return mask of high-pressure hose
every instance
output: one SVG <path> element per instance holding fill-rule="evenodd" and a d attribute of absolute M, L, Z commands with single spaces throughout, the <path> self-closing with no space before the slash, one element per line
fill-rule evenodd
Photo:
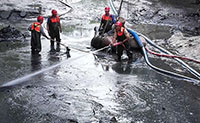
<path fill-rule="evenodd" d="M 143 44 L 138 35 L 132 30 L 128 28 L 129 29 L 127 29 L 130 34 L 133 35 L 136 40 L 136 41 L 143 53 L 145 61 L 149 67 L 150 67 L 160 73 L 162 73 L 169 76 L 175 77 L 179 79 L 181 79 L 191 81 L 197 84 L 199 84 L 200 82 L 199 80 L 192 78 L 176 73 L 162 69 L 155 66 L 150 63 L 148 55 L 146 49 Z M 120 45 L 119 43 L 118 45 Z"/>
<path fill-rule="evenodd" d="M 161 57 L 175 58 L 179 58 L 179 59 L 191 61 L 196 63 L 200 64 L 200 61 L 193 59 L 185 57 L 174 55 L 166 54 L 162 54 L 155 52 L 152 51 L 147 48 L 146 47 L 147 52 L 154 55 Z"/>
<path fill-rule="evenodd" d="M 25 81 L 30 78 L 40 74 L 46 72 L 59 66 L 67 62 L 71 62 L 85 56 L 90 54 L 94 54 L 100 51 L 110 47 L 110 45 L 106 46 L 100 49 L 93 51 L 89 52 L 87 51 L 83 52 L 88 54 L 81 55 L 77 57 L 69 59 L 67 59 L 61 62 L 49 67 L 43 69 L 35 72 L 31 74 L 26 75 L 22 77 L 16 79 L 8 82 L 2 85 L 0 85 L 0 88 L 3 88 L 16 85 L 21 83 Z M 84 51 L 74 48 L 74 49 L 82 52 Z M 62 45 L 66 47 L 68 47 L 64 45 L 64 44 Z"/>
<path fill-rule="evenodd" d="M 186 76 L 182 75 L 172 72 L 162 69 L 159 68 L 151 64 L 149 60 L 148 55 L 146 51 L 145 47 L 142 47 L 142 53 L 143 51 L 145 61 L 147 64 L 149 66 L 153 69 L 157 71 L 166 75 L 167 75 L 181 79 L 182 79 L 194 82 L 194 83 L 199 84 L 200 82 L 200 81 Z"/>
<path fill-rule="evenodd" d="M 187 77 L 174 73 L 168 71 L 167 73 L 166 70 L 163 70 L 154 66 L 151 64 L 150 63 L 148 59 L 148 57 L 145 49 L 138 35 L 138 34 L 142 36 L 147 42 L 148 43 L 158 49 L 162 52 L 164 53 L 174 55 L 172 54 L 168 51 L 160 47 L 155 44 L 149 39 L 145 36 L 139 33 L 137 33 L 130 29 L 127 29 L 129 32 L 130 33 L 133 35 L 136 40 L 138 44 L 141 48 L 144 54 L 145 60 L 147 64 L 148 65 L 152 68 L 156 70 L 157 71 L 161 72 L 165 74 L 172 75 L 175 77 L 177 77 L 185 79 L 187 78 L 187 80 L 196 80 L 188 77 Z M 188 65 L 181 60 L 177 58 L 175 58 L 180 64 L 187 68 L 187 70 L 197 77 L 199 80 L 200 78 L 200 74 L 193 69 Z M 109 0 L 110 2 L 109 1 L 111 8 L 116 16 L 118 16 L 118 14 L 115 7 L 113 3 L 113 0 Z"/>
<path fill-rule="evenodd" d="M 178 58 L 176 58 L 174 59 L 178 61 L 177 62 L 184 66 L 187 70 L 199 79 L 200 79 L 200 74 L 195 70 L 188 65 L 184 62 Z M 148 43 L 162 52 L 166 54 L 168 54 L 173 55 L 173 54 L 161 47 L 157 45 L 145 36 L 141 34 L 138 35 L 140 35 L 145 38 L 145 39 L 147 42 Z"/>
<path fill-rule="evenodd" d="M 142 42 L 137 34 L 138 33 L 136 33 L 132 30 L 131 29 L 127 29 L 129 33 L 133 35 L 136 40 L 137 43 L 141 49 L 143 53 L 145 61 L 147 64 L 149 66 L 153 69 L 161 73 L 174 77 L 182 79 L 191 81 L 197 83 L 199 83 L 200 81 L 186 76 L 182 75 L 172 72 L 159 68 L 151 64 L 149 60 L 148 55 L 144 46 Z"/>

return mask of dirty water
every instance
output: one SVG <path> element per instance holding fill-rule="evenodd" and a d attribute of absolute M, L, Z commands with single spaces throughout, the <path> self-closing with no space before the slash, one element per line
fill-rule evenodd
<path fill-rule="evenodd" d="M 91 54 L 87 54 L 73 49 L 73 47 L 86 51 L 90 51 L 90 41 L 94 35 L 93 27 L 100 25 L 92 20 L 98 15 L 89 16 L 93 13 L 86 10 L 95 9 L 94 5 L 99 5 L 95 11 L 101 12 L 101 9 L 107 4 L 106 0 L 102 2 L 89 0 L 78 0 L 72 4 L 76 9 L 69 16 L 74 22 L 64 19 L 62 21 L 65 30 L 61 33 L 62 43 L 70 47 L 71 45 L 71 56 L 69 59 L 65 53 L 65 47 L 61 46 L 61 52 L 50 53 L 50 42 L 42 37 L 42 49 L 41 56 L 32 56 L 30 52 L 30 41 L 16 42 L 1 42 L 0 57 L 0 81 L 1 85 L 16 79 L 58 64 L 65 62 L 54 68 L 26 79 L 23 83 L 11 87 L 0 89 L 0 123 L 68 123 L 77 122 L 81 123 L 100 122 L 106 123 L 111 122 L 128 123 L 132 122 L 139 123 L 161 122 L 174 123 L 198 123 L 200 120 L 200 97 L 199 93 L 200 87 L 192 83 L 163 75 L 149 68 L 145 63 L 143 58 L 136 59 L 132 63 L 122 62 L 115 62 L 111 56 L 106 56 L 104 52 L 102 57 L 97 57 Z M 138 32 L 145 32 L 146 36 L 155 39 L 163 39 L 170 36 L 170 27 L 166 27 L 149 25 L 142 25 L 140 26 L 134 26 Z M 152 58 L 150 60 L 156 65 L 173 71 L 177 70 L 182 74 L 188 74 L 172 61 Z M 73 14 L 77 13 L 77 9 L 81 9 L 80 18 L 72 18 Z M 162 31 L 161 35 L 156 33 Z"/>

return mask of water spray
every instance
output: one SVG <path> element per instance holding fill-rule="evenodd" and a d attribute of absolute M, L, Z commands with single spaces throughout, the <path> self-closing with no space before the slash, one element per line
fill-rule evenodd
<path fill-rule="evenodd" d="M 24 82 L 30 78 L 40 74 L 46 72 L 59 66 L 65 63 L 69 63 L 73 61 L 77 60 L 87 55 L 91 54 L 95 54 L 97 52 L 101 51 L 110 47 L 110 45 L 106 46 L 100 49 L 93 51 L 87 51 L 81 50 L 77 48 L 69 47 L 78 51 L 80 51 L 84 53 L 88 53 L 87 54 L 81 55 L 77 57 L 69 59 L 67 59 L 57 64 L 51 66 L 47 68 L 45 68 L 41 70 L 35 72 L 24 76 L 11 81 L 4 84 L 0 86 L 0 88 L 3 88 L 13 86 L 21 83 Z M 67 47 L 66 45 L 62 44 L 63 46 Z"/>

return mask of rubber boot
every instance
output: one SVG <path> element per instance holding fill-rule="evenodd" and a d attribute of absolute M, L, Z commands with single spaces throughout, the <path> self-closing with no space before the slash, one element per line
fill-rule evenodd
<path fill-rule="evenodd" d="M 56 50 L 56 52 L 60 52 L 60 43 L 57 43 Z"/>
<path fill-rule="evenodd" d="M 121 62 L 121 56 L 117 56 L 117 60 L 115 61 L 120 62 Z"/>
<path fill-rule="evenodd" d="M 55 42 L 51 41 L 50 52 L 55 52 L 54 43 Z"/>

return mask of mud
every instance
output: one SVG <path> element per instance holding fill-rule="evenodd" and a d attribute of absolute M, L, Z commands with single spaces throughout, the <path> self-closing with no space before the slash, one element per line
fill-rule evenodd
<path fill-rule="evenodd" d="M 26 37 L 25 34 L 24 34 L 20 31 L 13 27 L 12 28 L 9 24 L 9 26 L 5 27 L 0 30 L 0 42 L 3 41 L 24 41 Z"/>
<path fill-rule="evenodd" d="M 192 58 L 199 60 L 200 60 L 200 54 L 199 56 L 200 46 L 199 44 L 200 40 L 200 36 L 188 36 L 183 34 L 182 32 L 178 31 L 173 35 L 173 36 L 168 39 L 168 41 L 169 45 L 168 45 L 171 49 L 175 49 L 176 53 L 180 55 Z"/>
<path fill-rule="evenodd" d="M 196 42 L 199 42 L 198 36 L 200 35 L 200 5 L 198 0 L 182 0 L 178 1 L 164 0 L 141 0 L 139 1 L 125 1 L 125 4 L 123 4 L 124 9 L 121 15 L 122 16 L 126 17 L 128 22 L 131 23 L 135 23 L 136 27 L 132 27 L 137 31 L 138 26 L 137 25 L 155 25 L 155 27 L 151 29 L 148 28 L 147 32 L 145 31 L 146 27 L 145 26 L 142 32 L 142 33 L 149 36 L 150 39 L 154 40 L 154 42 L 163 47 L 178 55 L 183 56 L 189 57 L 194 59 L 199 60 L 200 55 L 198 53 L 200 45 Z M 165 29 L 161 28 L 158 33 L 154 33 L 156 32 L 152 29 L 155 29 L 157 25 L 158 27 L 162 25 L 162 26 L 167 26 L 165 31 Z M 120 5 L 119 4 L 119 1 L 115 1 L 116 6 Z M 168 37 L 166 34 L 166 31 L 167 29 L 169 33 Z M 162 36 L 162 32 L 164 32 L 164 36 Z M 157 34 L 156 38 L 153 36 Z M 198 64 L 196 64 L 197 68 Z"/>
<path fill-rule="evenodd" d="M 167 0 L 141 0 L 137 1 L 128 1 L 124 2 L 127 3 L 122 6 L 128 9 L 125 9 L 122 15 L 123 16 L 127 18 L 128 18 L 129 22 L 136 23 L 154 24 L 159 25 L 167 25 L 172 26 L 176 29 L 192 35 L 199 35 L 200 33 L 200 4 L 196 4 L 196 0 L 181 0 L 177 1 Z"/>
<path fill-rule="evenodd" d="M 50 53 L 50 42 L 46 39 L 42 37 L 42 47 L 41 56 L 31 56 L 30 42 L 26 41 L 12 42 L 0 42 L 0 69 L 0 85 L 4 84 L 16 79 L 53 66 L 64 61 L 66 62 L 50 70 L 29 78 L 17 85 L 10 87 L 0 89 L 0 122 L 5 123 L 36 123 L 40 122 L 45 123 L 69 123 L 73 122 L 84 123 L 88 122 L 99 123 L 99 122 L 106 123 L 111 122 L 128 123 L 132 122 L 141 123 L 157 122 L 190 123 L 198 123 L 200 120 L 199 116 L 200 112 L 200 103 L 199 86 L 191 82 L 176 79 L 156 72 L 149 68 L 145 63 L 143 57 L 137 57 L 133 62 L 129 63 L 125 60 L 121 62 L 116 62 L 113 57 L 103 52 L 99 52 L 98 56 L 75 50 L 73 47 L 85 51 L 90 51 L 90 42 L 94 34 L 93 28 L 99 25 L 99 19 L 103 13 L 104 7 L 108 5 L 108 1 L 90 0 L 68 0 L 67 2 L 73 7 L 73 11 L 62 16 L 63 32 L 61 35 L 61 42 L 71 48 L 71 58 L 68 58 L 65 53 L 66 49 L 61 46 L 61 52 Z M 171 37 L 169 41 L 174 40 L 173 36 L 173 27 L 164 25 L 164 26 L 152 24 L 143 24 L 139 25 L 132 25 L 135 30 L 142 32 L 148 37 L 163 44 Z M 11 4 L 6 1 L 3 5 L 7 10 L 21 8 L 24 6 L 25 10 L 32 8 L 41 3 L 43 15 L 49 15 L 50 8 L 58 7 L 59 14 L 67 13 L 69 9 L 58 1 L 47 1 L 47 0 L 36 2 L 24 0 L 20 0 L 23 4 Z M 153 64 L 168 70 L 175 71 L 185 75 L 192 76 L 178 65 L 172 60 L 156 58 L 150 56 L 150 59 Z M 5 20 L 1 22 L 3 25 L 12 23 L 16 28 L 25 33 L 28 25 L 35 21 L 35 16 L 27 19 L 27 16 L 17 23 Z M 186 39 L 184 34 L 179 40 Z M 70 59 L 77 59 L 71 62 Z M 175 38 L 180 36 L 175 34 Z"/>

